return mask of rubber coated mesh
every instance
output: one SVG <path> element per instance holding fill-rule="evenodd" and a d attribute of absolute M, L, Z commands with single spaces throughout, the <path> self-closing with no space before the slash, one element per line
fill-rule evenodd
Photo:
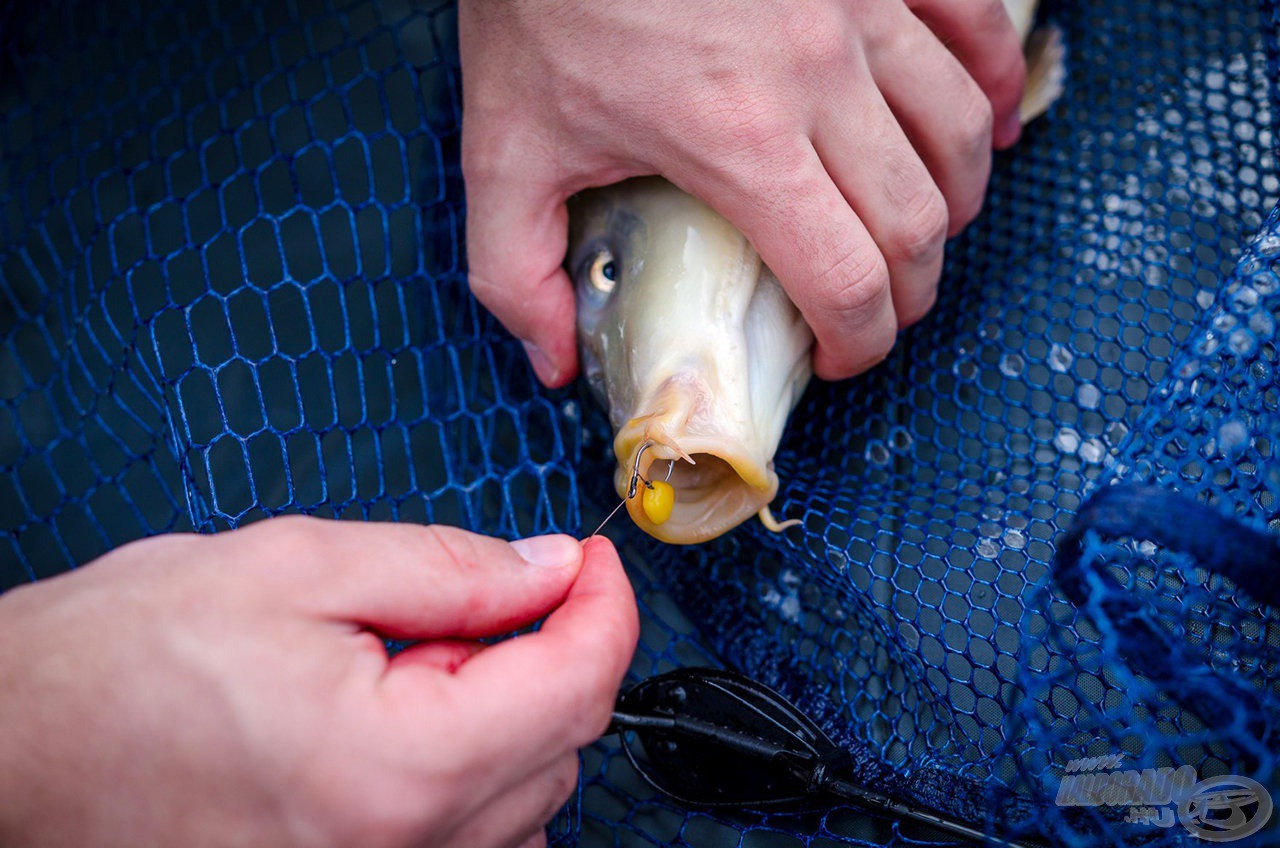
<path fill-rule="evenodd" d="M 1278 7 L 1241 0 L 1049 3 L 1041 16 L 1061 27 L 1069 50 L 1067 95 L 997 162 L 984 216 L 951 245 L 938 306 L 875 371 L 852 381 L 811 386 L 775 460 L 783 486 L 773 511 L 804 525 L 777 537 L 753 523 L 698 548 L 666 548 L 616 521 L 611 530 L 632 570 L 645 621 L 635 677 L 686 664 L 728 664 L 785 692 L 846 746 L 871 748 L 884 769 L 865 776 L 879 790 L 1073 845 L 1188 841 L 1188 831 L 1125 824 L 1108 808 L 1058 808 L 1053 800 L 1069 759 L 1124 753 L 1126 767 L 1192 764 L 1201 776 L 1250 775 L 1280 797 L 1280 626 L 1274 577 L 1255 571 L 1224 577 L 1213 553 L 1168 543 L 1158 528 L 1197 526 L 1204 504 L 1227 523 L 1213 543 L 1251 545 L 1280 531 L 1275 321 L 1280 313 L 1280 186 L 1273 146 Z M 0 588 L 59 573 L 139 536 L 176 530 L 217 531 L 279 513 L 458 524 L 502 536 L 589 529 L 615 502 L 605 420 L 584 392 L 539 389 L 517 344 L 468 296 L 465 281 L 456 26 L 452 4 L 425 0 L 0 3 Z M 608 739 L 586 752 L 581 792 L 553 829 L 561 845 L 799 846 L 947 842 L 936 834 L 844 808 L 800 812 L 693 812 L 655 796 Z M 1090 496 L 1113 482 L 1186 495 L 1147 515 L 1158 529 L 1080 530 L 1080 544 L 1053 569 L 1054 551 Z"/>

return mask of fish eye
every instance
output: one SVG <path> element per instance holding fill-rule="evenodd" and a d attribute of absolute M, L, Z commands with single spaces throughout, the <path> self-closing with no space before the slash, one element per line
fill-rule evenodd
<path fill-rule="evenodd" d="M 593 260 L 589 272 L 589 281 L 594 289 L 604 294 L 610 294 L 614 290 L 617 279 L 617 266 L 612 253 L 603 249 Z"/>

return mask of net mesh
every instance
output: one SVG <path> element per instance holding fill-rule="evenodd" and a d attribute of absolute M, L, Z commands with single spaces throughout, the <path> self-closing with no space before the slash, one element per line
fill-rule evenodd
<path fill-rule="evenodd" d="M 1127 768 L 1189 764 L 1203 777 L 1243 774 L 1280 793 L 1280 632 L 1273 581 L 1260 573 L 1224 575 L 1207 553 L 1173 544 L 1148 527 L 1084 529 L 1073 559 L 1053 565 L 1053 552 L 1090 496 L 1113 482 L 1184 493 L 1185 500 L 1158 501 L 1157 524 L 1196 524 L 1204 507 L 1227 522 L 1224 540 L 1273 539 L 1280 526 L 1275 320 L 1280 309 L 1280 192 L 1272 131 L 1277 60 L 1277 4 L 1240 0 L 1047 3 L 1070 51 L 1067 95 L 996 164 L 984 215 L 950 246 L 938 305 L 879 368 L 853 381 L 812 386 L 796 411 L 775 462 L 783 485 L 774 512 L 804 524 L 778 537 L 753 524 L 697 548 L 667 548 L 615 523 L 613 531 L 633 575 L 645 623 L 634 678 L 683 665 L 728 664 L 778 689 L 814 716 L 841 744 L 876 754 L 875 789 L 1058 842 L 1085 845 L 1188 840 L 1188 830 L 1126 824 L 1116 808 L 1058 807 L 1055 797 L 1068 760 L 1121 753 Z M 468 295 L 465 282 L 456 22 L 452 4 L 425 0 L 294 0 L 286 2 L 0 2 L 0 588 L 56 574 L 134 538 L 175 530 L 217 531 L 279 513 L 456 524 L 503 536 L 588 529 L 615 502 L 606 420 L 582 391 L 539 389 L 517 344 Z M 799 812 L 685 810 L 646 788 L 610 739 L 586 751 L 580 792 L 552 829 L 562 845 L 817 846 L 947 842 L 939 834 L 842 807 Z"/>

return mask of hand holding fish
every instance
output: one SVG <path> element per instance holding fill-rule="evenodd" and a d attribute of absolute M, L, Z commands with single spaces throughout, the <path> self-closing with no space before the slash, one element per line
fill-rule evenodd
<path fill-rule="evenodd" d="M 287 517 L 211 537 L 174 534 L 123 546 L 88 567 L 0 595 L 5 634 L 0 651 L 0 839 L 5 846 L 284 845 L 441 846 L 456 848 L 545 844 L 542 828 L 578 782 L 577 748 L 603 732 L 637 637 L 635 602 L 618 558 L 608 541 L 549 537 L 513 544 L 452 529 Z M 522 626 L 551 611 L 541 630 L 485 648 L 475 640 Z M 422 640 L 389 660 L 380 636 Z"/>
<path fill-rule="evenodd" d="M 1021 38 L 1000 0 L 807 0 L 772 5 L 749 0 L 708 4 L 661 0 L 626 3 L 570 3 L 563 0 L 463 0 L 459 11 L 465 98 L 463 157 L 469 204 L 467 240 L 472 284 L 477 297 L 524 343 L 542 381 L 561 386 L 576 374 L 573 286 L 562 267 L 567 245 L 566 199 L 580 190 L 656 173 L 706 202 L 743 232 L 778 278 L 817 337 L 812 366 L 819 377 L 840 378 L 865 370 L 887 355 L 898 329 L 922 317 L 934 302 L 945 240 L 977 216 L 989 174 L 992 146 L 1010 146 L 1019 135 L 1019 103 L 1025 77 Z"/>

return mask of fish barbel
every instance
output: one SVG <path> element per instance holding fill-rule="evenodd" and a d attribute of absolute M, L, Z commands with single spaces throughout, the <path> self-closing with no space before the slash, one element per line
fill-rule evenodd
<path fill-rule="evenodd" d="M 770 529 L 783 529 L 768 510 L 780 484 L 772 462 L 788 418 L 810 378 L 813 334 L 775 277 L 743 235 L 709 206 L 658 177 L 643 177 L 578 194 L 569 200 L 570 234 L 566 265 L 576 285 L 578 333 L 584 376 L 608 410 L 614 434 L 615 486 L 634 521 L 649 534 L 665 542 L 687 544 L 711 540 L 757 514 Z M 1036 0 L 1003 0 L 1027 46 L 1029 74 L 1021 115 L 1027 121 L 1047 108 L 1062 90 L 1064 52 L 1057 31 L 1037 31 L 1028 40 Z M 674 503 L 655 522 L 634 484 L 657 477 L 674 488 Z"/>

